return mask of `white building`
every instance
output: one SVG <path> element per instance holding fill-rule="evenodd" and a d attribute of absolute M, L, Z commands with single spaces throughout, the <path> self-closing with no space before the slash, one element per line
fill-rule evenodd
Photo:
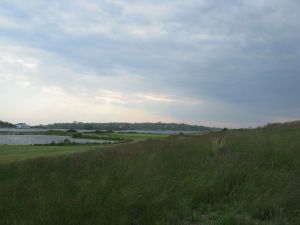
<path fill-rule="evenodd" d="M 19 123 L 15 125 L 17 127 L 15 128 L 22 129 L 26 129 L 30 128 L 30 126 L 24 123 Z"/>

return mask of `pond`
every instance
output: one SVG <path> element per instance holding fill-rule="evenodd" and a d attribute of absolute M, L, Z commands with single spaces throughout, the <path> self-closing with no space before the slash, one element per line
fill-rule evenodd
<path fill-rule="evenodd" d="M 32 128 L 21 129 L 15 128 L 0 128 L 0 134 L 1 132 L 8 133 L 28 133 L 39 132 L 43 132 L 51 130 L 60 131 L 66 131 L 70 129 L 48 129 Z M 78 132 L 89 132 L 94 130 L 79 130 L 77 129 Z"/>
<path fill-rule="evenodd" d="M 23 145 L 44 144 L 49 144 L 53 142 L 58 143 L 62 143 L 67 138 L 70 142 L 83 144 L 88 143 L 103 144 L 108 143 L 112 143 L 112 141 L 102 140 L 82 139 L 73 138 L 66 136 L 43 135 L 42 135 L 0 135 L 0 145 Z"/>

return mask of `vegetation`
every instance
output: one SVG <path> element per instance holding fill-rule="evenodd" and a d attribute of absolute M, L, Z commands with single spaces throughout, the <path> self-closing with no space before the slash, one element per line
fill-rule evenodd
<path fill-rule="evenodd" d="M 163 139 L 169 137 L 169 135 L 163 134 L 150 134 L 144 133 L 124 132 L 102 132 L 94 131 L 96 132 L 80 133 L 76 133 L 71 136 L 74 138 L 94 139 L 107 140 L 111 140 L 121 142 L 125 142 L 138 141 L 150 139 Z"/>
<path fill-rule="evenodd" d="M 58 130 L 47 130 L 49 131 L 39 132 L 33 132 L 30 134 L 37 134 L 52 135 L 67 136 L 71 136 L 72 138 L 89 139 L 109 140 L 114 141 L 123 142 L 138 141 L 150 139 L 161 139 L 169 137 L 171 135 L 163 134 L 153 134 L 147 133 L 125 132 L 103 131 L 84 132 L 80 132 L 71 130 L 66 131 Z"/>
<path fill-rule="evenodd" d="M 203 126 L 191 125 L 184 124 L 168 123 L 90 123 L 74 122 L 72 123 L 57 123 L 46 125 L 40 125 L 36 127 L 38 128 L 57 129 L 74 129 L 97 130 L 116 130 L 114 131 L 121 130 L 140 130 L 163 131 L 205 131 L 216 130 L 216 128 L 211 128 Z"/>
<path fill-rule="evenodd" d="M 0 119 L 0 128 L 13 128 L 16 126 L 12 124 L 11 123 L 2 121 Z"/>
<path fill-rule="evenodd" d="M 76 152 L 81 152 L 90 150 L 94 149 L 93 145 L 80 145 L 76 144 L 78 145 L 62 146 L 54 146 L 56 145 L 50 146 L 43 145 L 37 146 L 18 146 L 4 145 L 0 145 L 0 163 L 4 163 L 22 160 L 34 158 L 44 156 L 52 156 L 59 155 L 68 154 Z"/>
<path fill-rule="evenodd" d="M 5 162 L 11 162 L 15 160 L 21 160 L 44 156 L 49 156 L 67 154 L 77 152 L 92 150 L 96 147 L 105 147 L 109 145 L 109 147 L 115 146 L 121 143 L 125 143 L 135 141 L 141 141 L 149 139 L 164 139 L 170 136 L 169 135 L 159 134 L 152 134 L 130 133 L 116 133 L 100 132 L 82 133 L 70 131 L 59 131 L 51 130 L 44 132 L 33 132 L 30 134 L 36 134 L 55 135 L 66 136 L 66 140 L 61 143 L 39 144 L 27 146 L 22 146 L 0 145 L 0 163 Z M 71 142 L 67 139 L 67 136 L 72 136 L 74 138 L 92 139 L 109 140 L 115 141 L 115 144 L 83 144 Z"/>
<path fill-rule="evenodd" d="M 88 225 L 92 224 L 143 225 L 198 225 L 298 225 L 300 220 L 300 126 L 298 123 L 250 130 L 229 130 L 198 136 L 181 135 L 163 140 L 152 140 L 119 146 L 105 150 L 98 150 L 49 158 L 41 158 L 25 161 L 0 165 L 0 224 L 43 225 Z"/>

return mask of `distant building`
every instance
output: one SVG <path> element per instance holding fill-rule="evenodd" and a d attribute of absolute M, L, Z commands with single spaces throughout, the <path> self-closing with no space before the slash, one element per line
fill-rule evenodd
<path fill-rule="evenodd" d="M 24 123 L 19 123 L 15 125 L 17 127 L 15 128 L 22 129 L 26 129 L 30 128 L 30 126 Z"/>

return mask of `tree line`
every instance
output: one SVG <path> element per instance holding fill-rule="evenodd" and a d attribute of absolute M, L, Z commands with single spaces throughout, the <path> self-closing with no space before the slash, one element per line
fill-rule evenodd
<path fill-rule="evenodd" d="M 8 122 L 2 121 L 0 119 L 0 128 L 14 128 L 15 126 L 15 125 Z"/>
<path fill-rule="evenodd" d="M 107 123 L 88 123 L 78 122 L 75 122 L 71 123 L 55 123 L 46 125 L 42 125 L 36 126 L 36 128 L 59 129 L 74 129 L 97 130 L 117 130 L 115 131 L 122 130 L 142 130 L 163 131 L 208 131 L 216 128 L 213 128 L 196 125 L 181 124 L 173 123 L 160 123 L 162 122 L 156 123 L 121 123 L 117 122 Z"/>

